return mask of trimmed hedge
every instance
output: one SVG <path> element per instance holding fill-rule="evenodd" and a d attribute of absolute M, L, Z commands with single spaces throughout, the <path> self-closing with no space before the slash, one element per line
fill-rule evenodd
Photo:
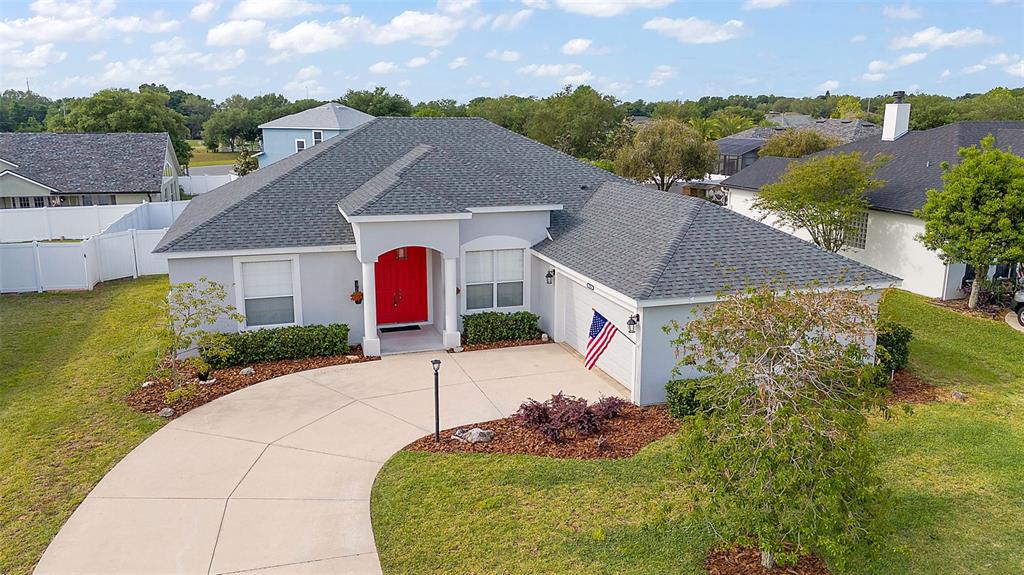
<path fill-rule="evenodd" d="M 325 325 L 295 326 L 248 331 L 226 335 L 229 350 L 225 357 L 210 357 L 204 354 L 202 358 L 213 367 L 218 369 L 232 366 L 289 359 L 300 359 L 309 357 L 341 355 L 349 352 L 348 340 L 349 328 L 345 323 Z"/>
<path fill-rule="evenodd" d="M 540 337 L 541 331 L 538 325 L 539 315 L 524 311 L 511 313 L 493 312 L 485 312 L 467 315 L 463 315 L 463 333 L 467 344 L 479 344 L 513 340 L 531 340 Z"/>
<path fill-rule="evenodd" d="M 912 330 L 900 324 L 893 322 L 880 322 L 876 327 L 876 350 L 877 364 L 885 368 L 887 372 L 897 371 L 906 367 L 909 359 L 909 345 L 913 338 Z"/>
<path fill-rule="evenodd" d="M 706 383 L 709 378 L 700 378 L 696 379 L 684 379 L 670 380 L 666 386 L 666 402 L 669 413 L 676 419 L 682 419 L 696 414 L 704 408 L 699 396 L 699 391 Z"/>

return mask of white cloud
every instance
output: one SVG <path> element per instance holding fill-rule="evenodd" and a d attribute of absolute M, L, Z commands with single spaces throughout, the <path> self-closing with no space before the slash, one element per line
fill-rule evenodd
<path fill-rule="evenodd" d="M 151 46 L 152 51 L 154 52 L 168 55 L 183 52 L 188 46 L 188 42 L 184 37 L 176 36 L 170 39 L 155 42 Z"/>
<path fill-rule="evenodd" d="M 230 14 L 231 19 L 261 19 L 265 20 L 272 19 L 286 19 L 305 14 L 322 10 L 325 7 L 300 0 L 241 0 L 233 9 Z"/>
<path fill-rule="evenodd" d="M 314 65 L 310 65 L 302 68 L 295 74 L 294 79 L 297 80 L 307 80 L 315 78 L 321 75 L 321 69 Z"/>
<path fill-rule="evenodd" d="M 429 58 L 433 59 L 438 57 L 441 53 L 442 52 L 438 49 L 432 49 L 428 54 L 428 58 Z"/>
<path fill-rule="evenodd" d="M 650 74 L 647 81 L 647 85 L 653 87 L 662 85 L 667 81 L 675 76 L 676 72 L 672 66 L 666 65 L 658 65 Z"/>
<path fill-rule="evenodd" d="M 908 36 L 895 37 L 890 43 L 890 48 L 897 49 L 925 47 L 931 50 L 947 47 L 962 47 L 990 43 L 996 40 L 989 36 L 982 30 L 975 28 L 965 28 L 946 33 L 940 28 L 932 26 Z"/>
<path fill-rule="evenodd" d="M 839 82 L 836 80 L 827 80 L 816 86 L 816 91 L 821 92 L 831 91 L 836 90 L 839 86 Z"/>
<path fill-rule="evenodd" d="M 770 9 L 780 7 L 789 4 L 789 0 L 746 0 L 743 5 L 743 9 L 747 10 L 764 9 Z"/>
<path fill-rule="evenodd" d="M 57 64 L 66 58 L 67 53 L 57 50 L 54 44 L 48 43 L 35 46 L 31 51 L 24 51 L 16 49 L 5 50 L 0 53 L 5 61 L 5 67 L 22 70 L 30 70 L 41 69 L 49 65 Z"/>
<path fill-rule="evenodd" d="M 371 73 L 380 75 L 381 74 L 386 74 L 398 71 L 400 69 L 398 65 L 393 62 L 387 61 L 379 61 L 368 67 L 368 69 Z"/>
<path fill-rule="evenodd" d="M 206 0 L 198 3 L 189 11 L 189 18 L 198 21 L 205 21 L 209 19 L 218 8 L 219 6 L 218 2 Z"/>
<path fill-rule="evenodd" d="M 974 74 L 985 70 L 992 66 L 1001 66 L 1003 71 L 1013 76 L 1024 77 L 1024 60 L 1017 54 L 1012 55 L 1004 53 L 999 53 L 988 57 L 983 60 L 978 64 L 965 67 L 960 71 L 964 74 Z"/>
<path fill-rule="evenodd" d="M 562 54 L 573 55 L 585 54 L 592 44 L 592 39 L 577 38 L 568 41 L 562 46 L 561 50 Z"/>
<path fill-rule="evenodd" d="M 563 77 L 562 82 L 569 85 L 578 85 L 586 83 L 595 77 L 588 71 L 584 70 L 579 73 L 568 75 Z"/>
<path fill-rule="evenodd" d="M 108 54 L 105 50 L 101 50 L 92 54 L 88 56 L 88 61 L 102 61 L 106 59 Z"/>
<path fill-rule="evenodd" d="M 223 71 L 233 69 L 242 65 L 246 60 L 247 56 L 244 49 L 238 48 L 234 52 L 218 54 L 211 53 L 199 55 L 186 55 L 189 62 L 198 63 L 203 69 L 211 71 Z"/>
<path fill-rule="evenodd" d="M 370 42 L 378 44 L 386 44 L 408 40 L 419 44 L 431 46 L 440 46 L 450 44 L 463 26 L 463 22 L 444 15 L 424 13 L 413 11 L 404 11 L 383 26 L 375 26 L 371 24 L 364 30 L 365 37 Z"/>
<path fill-rule="evenodd" d="M 462 68 L 468 65 L 468 57 L 457 57 L 448 63 L 448 68 L 453 69 L 457 69 Z"/>
<path fill-rule="evenodd" d="M 101 0 L 97 1 L 89 0 L 66 1 L 50 0 L 36 0 L 30 4 L 29 8 L 35 13 L 46 16 L 55 16 L 67 19 L 73 19 L 105 16 L 113 12 L 117 3 L 113 0 Z"/>
<path fill-rule="evenodd" d="M 488 58 L 500 61 L 509 62 L 514 62 L 520 60 L 520 52 L 508 50 L 503 51 L 491 50 L 487 55 Z"/>
<path fill-rule="evenodd" d="M 598 17 L 608 17 L 617 16 L 633 9 L 645 9 L 660 8 L 670 4 L 675 0 L 556 0 L 556 5 L 564 11 Z"/>
<path fill-rule="evenodd" d="M 939 82 L 943 81 L 951 76 L 951 72 L 948 68 L 943 70 L 939 77 Z"/>
<path fill-rule="evenodd" d="M 265 22 L 258 20 L 233 20 L 216 25 L 208 30 L 206 38 L 206 44 L 212 46 L 230 46 L 251 44 L 263 39 L 265 32 Z"/>
<path fill-rule="evenodd" d="M 424 66 L 430 62 L 429 58 L 423 57 L 414 57 L 407 62 L 406 65 L 409 68 L 418 68 Z"/>
<path fill-rule="evenodd" d="M 534 9 L 545 10 L 549 8 L 549 4 L 547 0 L 522 0 L 522 3 L 526 6 Z"/>
<path fill-rule="evenodd" d="M 910 20 L 922 18 L 923 12 L 919 9 L 914 8 L 907 4 L 900 6 L 894 6 L 888 5 L 883 7 L 883 15 L 887 18 L 901 20 Z"/>
<path fill-rule="evenodd" d="M 27 18 L 0 20 L 0 37 L 5 45 L 22 41 L 42 44 L 62 41 L 85 42 L 104 40 L 116 35 L 125 35 L 140 32 L 151 34 L 173 31 L 180 27 L 180 21 L 170 18 L 159 11 L 145 17 L 134 16 L 108 17 L 115 5 L 109 0 L 94 2 L 87 0 L 76 2 L 57 2 L 50 0 L 39 0 L 29 6 L 37 14 Z"/>
<path fill-rule="evenodd" d="M 982 64 L 987 65 L 1001 65 L 1009 63 L 1019 58 L 1019 56 L 1015 58 L 1005 53 L 1001 53 L 994 55 L 987 58 L 982 61 Z"/>
<path fill-rule="evenodd" d="M 1024 78 L 1024 60 L 1019 59 L 1016 62 L 1009 64 L 1003 68 L 1005 72 L 1015 77 Z"/>
<path fill-rule="evenodd" d="M 892 61 L 878 60 L 871 61 L 868 65 L 868 73 L 874 73 L 887 72 L 919 62 L 927 58 L 927 53 L 916 52 L 904 54 Z"/>
<path fill-rule="evenodd" d="M 518 28 L 529 19 L 533 12 L 531 9 L 523 9 L 518 11 L 509 13 L 505 13 L 495 16 L 491 24 L 492 30 L 506 30 L 510 31 Z"/>
<path fill-rule="evenodd" d="M 479 0 L 438 0 L 438 9 L 443 12 L 454 14 L 460 14 L 471 10 L 477 6 Z"/>
<path fill-rule="evenodd" d="M 578 64 L 532 64 L 518 68 L 518 73 L 528 75 L 539 77 L 564 76 L 569 75 L 580 74 L 584 69 Z"/>
<path fill-rule="evenodd" d="M 484 88 L 490 87 L 491 83 L 478 74 L 467 79 L 466 82 L 467 85 L 479 87 Z"/>
<path fill-rule="evenodd" d="M 716 43 L 729 40 L 738 37 L 743 31 L 744 22 L 737 20 L 730 20 L 723 23 L 717 23 L 692 17 L 684 19 L 674 19 L 666 17 L 658 17 L 648 21 L 643 25 L 644 29 L 656 31 L 666 36 L 674 38 L 683 43 L 698 44 Z"/>
<path fill-rule="evenodd" d="M 316 21 L 304 21 L 283 32 L 273 30 L 269 33 L 268 42 L 271 49 L 286 55 L 291 53 L 308 54 L 316 53 L 340 47 L 347 42 L 350 34 L 335 23 L 330 23 L 323 25 Z"/>
<path fill-rule="evenodd" d="M 882 80 L 886 78 L 886 74 L 882 73 L 872 73 L 868 72 L 870 73 L 865 73 L 861 75 L 861 79 L 868 81 L 878 81 Z"/>
<path fill-rule="evenodd" d="M 850 42 L 854 43 L 858 43 L 863 42 L 867 40 L 866 36 L 862 34 L 858 34 L 850 37 Z"/>
<path fill-rule="evenodd" d="M 977 64 L 965 67 L 960 71 L 966 75 L 974 74 L 986 70 L 987 66 L 983 64 Z"/>
<path fill-rule="evenodd" d="M 317 66 L 309 65 L 298 70 L 289 82 L 285 84 L 283 90 L 285 94 L 294 98 L 316 97 L 321 96 L 327 93 L 327 89 L 316 79 L 321 75 L 321 70 Z"/>

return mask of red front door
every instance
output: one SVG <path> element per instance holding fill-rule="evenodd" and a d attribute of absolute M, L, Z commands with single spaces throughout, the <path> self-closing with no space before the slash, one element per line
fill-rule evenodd
<path fill-rule="evenodd" d="M 378 324 L 425 322 L 428 318 L 427 297 L 427 272 L 426 247 L 405 247 L 390 251 L 380 256 L 375 266 L 375 276 L 377 319 Z"/>

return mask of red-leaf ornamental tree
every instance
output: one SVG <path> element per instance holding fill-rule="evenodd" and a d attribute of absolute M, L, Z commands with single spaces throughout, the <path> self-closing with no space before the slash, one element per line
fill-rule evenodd
<path fill-rule="evenodd" d="M 958 151 L 962 161 L 954 168 L 943 162 L 943 186 L 941 190 L 934 189 L 928 190 L 926 203 L 917 215 L 925 220 L 925 232 L 918 237 L 927 248 L 938 252 L 945 263 L 967 262 L 976 270 L 969 300 L 969 308 L 976 308 L 981 285 L 986 278 L 989 265 L 994 263 L 1024 261 L 1024 159 L 1010 151 L 998 150 L 994 137 L 990 135 L 981 140 L 980 146 L 963 147 Z"/>
<path fill-rule="evenodd" d="M 879 403 L 868 344 L 873 339 L 874 305 L 859 292 L 842 289 L 801 289 L 768 285 L 731 294 L 682 327 L 674 321 L 664 329 L 674 337 L 681 365 L 695 366 L 707 376 L 698 383 L 695 400 L 698 410 L 682 427 L 680 463 L 707 495 L 699 499 L 698 510 L 724 542 L 758 547 L 764 566 L 795 561 L 799 555 L 814 549 L 841 564 L 851 551 L 878 532 L 872 526 L 883 491 L 875 470 L 875 456 L 865 433 L 867 412 Z"/>

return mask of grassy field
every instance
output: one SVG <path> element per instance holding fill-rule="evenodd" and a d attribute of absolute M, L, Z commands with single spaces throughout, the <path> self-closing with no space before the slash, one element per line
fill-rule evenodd
<path fill-rule="evenodd" d="M 215 165 L 234 164 L 238 156 L 238 152 L 209 152 L 200 140 L 188 140 L 192 150 L 193 156 L 189 163 L 189 167 L 198 167 Z"/>
<path fill-rule="evenodd" d="M 117 461 L 161 425 L 160 419 L 133 411 L 120 399 L 150 373 L 162 348 L 157 329 L 161 320 L 159 305 L 168 288 L 167 277 L 161 276 L 97 284 L 93 292 L 33 294 L 0 296 L 0 526 L 0 573 L 7 575 L 29 573 L 51 539 L 88 492 Z"/>
<path fill-rule="evenodd" d="M 650 446 L 632 459 L 616 461 L 563 461 L 525 456 L 449 455 L 403 452 L 391 459 L 376 480 L 372 500 L 374 530 L 385 574 L 404 573 L 704 573 L 702 561 L 714 542 L 690 516 L 691 490 L 673 464 L 674 439 L 669 438 Z M 913 413 L 874 423 L 872 432 L 881 449 L 883 476 L 891 479 L 894 499 L 886 518 L 895 534 L 879 558 L 850 565 L 846 573 L 910 574 L 1004 574 L 1024 572 L 1024 382 L 1024 338 L 1003 323 L 969 318 L 929 304 L 922 298 L 894 290 L 883 301 L 882 316 L 906 324 L 915 331 L 910 365 L 914 372 L 947 389 L 958 389 L 970 395 L 969 403 L 941 403 L 916 407 Z"/>

